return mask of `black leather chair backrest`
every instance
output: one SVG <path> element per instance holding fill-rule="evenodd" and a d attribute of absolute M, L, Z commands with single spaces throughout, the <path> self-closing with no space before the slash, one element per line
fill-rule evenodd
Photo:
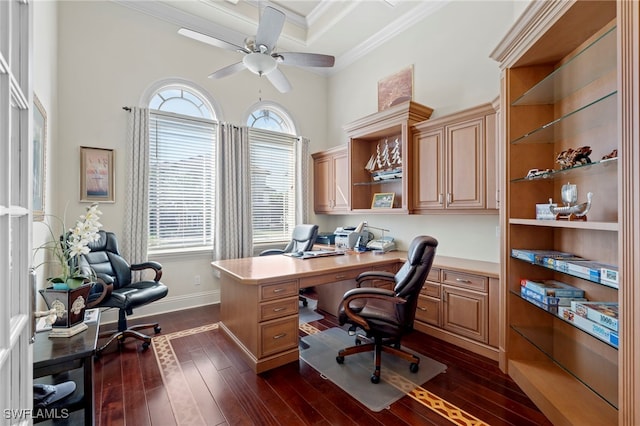
<path fill-rule="evenodd" d="M 301 224 L 295 226 L 292 235 L 292 239 L 283 251 L 286 253 L 290 253 L 300 251 L 306 251 L 311 250 L 316 240 L 318 232 L 318 225 L 314 224 Z"/>
<path fill-rule="evenodd" d="M 118 243 L 114 233 L 100 230 L 98 241 L 90 242 L 88 245 L 91 251 L 87 254 L 79 256 L 79 266 L 86 275 L 88 271 L 86 268 L 91 267 L 98 277 L 102 274 L 108 275 L 114 280 L 113 285 L 115 289 L 127 286 L 131 283 L 131 273 L 129 264 L 119 253 Z"/>
<path fill-rule="evenodd" d="M 398 317 L 405 326 L 412 327 L 416 309 L 419 294 L 421 290 L 434 261 L 436 249 L 438 244 L 437 240 L 428 236 L 420 236 L 413 239 L 407 253 L 407 260 L 396 274 L 395 277 L 396 284 L 394 290 L 397 295 L 407 300 L 407 303 L 396 305 L 396 310 Z"/>

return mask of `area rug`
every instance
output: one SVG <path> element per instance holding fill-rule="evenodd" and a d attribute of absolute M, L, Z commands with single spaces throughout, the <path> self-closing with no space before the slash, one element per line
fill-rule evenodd
<path fill-rule="evenodd" d="M 373 352 L 356 354 L 346 357 L 343 364 L 337 364 L 336 357 L 338 351 L 354 344 L 355 338 L 340 328 L 332 328 L 303 337 L 299 357 L 323 375 L 371 410 L 377 412 L 386 408 L 406 394 L 410 393 L 417 387 L 446 370 L 446 365 L 420 354 L 412 352 L 421 358 L 419 371 L 413 374 L 409 370 L 409 362 L 389 354 L 382 354 L 382 360 L 381 381 L 377 384 L 371 383 L 370 378 L 374 369 L 373 362 Z"/>
<path fill-rule="evenodd" d="M 314 321 L 318 321 L 324 318 L 324 316 L 315 311 L 317 305 L 317 301 L 312 299 L 307 298 L 308 306 L 304 307 L 302 305 L 299 309 L 299 324 L 309 323 Z"/>

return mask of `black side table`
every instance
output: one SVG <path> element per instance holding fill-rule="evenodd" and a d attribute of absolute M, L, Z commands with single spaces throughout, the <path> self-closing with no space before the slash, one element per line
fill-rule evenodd
<path fill-rule="evenodd" d="M 84 409 L 84 425 L 94 425 L 93 364 L 92 360 L 97 345 L 100 317 L 99 315 L 96 323 L 88 324 L 88 329 L 74 336 L 68 338 L 64 337 L 49 338 L 49 331 L 36 333 L 35 341 L 33 345 L 33 357 L 34 379 L 55 375 L 66 376 L 60 373 L 69 373 L 71 379 L 74 371 L 81 369 L 82 383 L 76 383 L 77 387 L 75 393 L 48 408 L 66 408 L 71 412 Z M 51 382 L 55 385 L 56 381 L 54 377 Z M 46 420 L 39 418 L 35 422 Z"/>

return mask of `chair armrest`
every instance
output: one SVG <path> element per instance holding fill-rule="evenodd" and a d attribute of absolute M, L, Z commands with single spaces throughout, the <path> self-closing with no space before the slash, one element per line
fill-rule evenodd
<path fill-rule="evenodd" d="M 96 284 L 101 284 L 102 290 L 99 294 L 98 298 L 94 300 L 87 304 L 87 310 L 97 306 L 101 304 L 103 300 L 107 299 L 111 294 L 113 290 L 113 284 L 114 280 L 111 276 L 104 274 L 97 274 L 98 283 L 95 282 L 91 290 L 92 292 L 95 287 L 96 289 Z"/>
<path fill-rule="evenodd" d="M 392 282 L 395 284 L 395 274 L 389 272 L 383 271 L 367 271 L 360 274 L 356 278 L 357 286 L 360 287 L 361 283 L 372 280 L 382 280 Z"/>
<path fill-rule="evenodd" d="M 160 263 L 152 261 L 149 261 L 138 264 L 133 264 L 129 266 L 132 271 L 138 271 L 147 269 L 151 269 L 155 271 L 155 276 L 153 280 L 157 282 L 159 281 L 162 275 L 162 267 Z"/>
<path fill-rule="evenodd" d="M 272 255 L 283 254 L 285 253 L 284 250 L 280 249 L 268 249 L 263 251 L 258 255 L 261 256 L 267 256 Z"/>

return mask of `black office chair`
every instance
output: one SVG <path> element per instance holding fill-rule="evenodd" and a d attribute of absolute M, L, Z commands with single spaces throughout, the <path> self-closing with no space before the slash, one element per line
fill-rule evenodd
<path fill-rule="evenodd" d="M 90 252 L 79 257 L 78 264 L 82 271 L 89 276 L 91 269 L 99 280 L 93 287 L 88 300 L 87 307 L 114 308 L 119 309 L 118 329 L 113 331 L 101 332 L 99 338 L 109 337 L 109 340 L 96 351 L 96 357 L 115 340 L 122 345 L 127 337 L 143 340 L 142 350 L 148 349 L 152 338 L 138 331 L 153 327 L 156 334 L 162 331 L 158 323 L 145 324 L 128 327 L 126 316 L 133 314 L 133 309 L 148 304 L 165 297 L 168 292 L 168 287 L 159 281 L 162 275 L 162 268 L 160 264 L 152 261 L 131 265 L 120 255 L 115 234 L 111 232 L 99 231 L 99 240 L 89 243 Z M 132 272 L 150 269 L 156 273 L 152 280 L 144 280 L 137 282 L 132 282 Z"/>
<path fill-rule="evenodd" d="M 284 249 L 270 249 L 262 251 L 258 256 L 263 256 L 280 254 L 311 250 L 316 240 L 318 233 L 318 225 L 312 224 L 301 224 L 295 226 L 292 235 L 292 239 Z M 305 289 L 300 289 L 299 300 L 303 302 L 303 306 L 307 307 L 308 301 L 303 295 Z"/>
<path fill-rule="evenodd" d="M 416 356 L 400 348 L 400 341 L 402 337 L 412 331 L 419 294 L 432 265 L 438 243 L 434 238 L 426 236 L 418 236 L 411 242 L 407 255 L 407 261 L 396 274 L 382 271 L 370 271 L 361 273 L 356 279 L 358 287 L 346 292 L 341 303 L 338 319 L 341 325 L 351 324 L 350 333 L 355 334 L 356 327 L 363 329 L 368 340 L 374 340 L 370 343 L 361 344 L 363 337 L 356 337 L 356 345 L 339 351 L 336 361 L 342 364 L 348 355 L 375 350 L 375 369 L 371 377 L 371 383 L 380 383 L 381 351 L 398 356 L 410 362 L 410 372 L 418 372 L 420 359 Z M 371 287 L 361 287 L 361 284 L 370 280 L 384 280 L 394 283 L 393 290 Z"/>

